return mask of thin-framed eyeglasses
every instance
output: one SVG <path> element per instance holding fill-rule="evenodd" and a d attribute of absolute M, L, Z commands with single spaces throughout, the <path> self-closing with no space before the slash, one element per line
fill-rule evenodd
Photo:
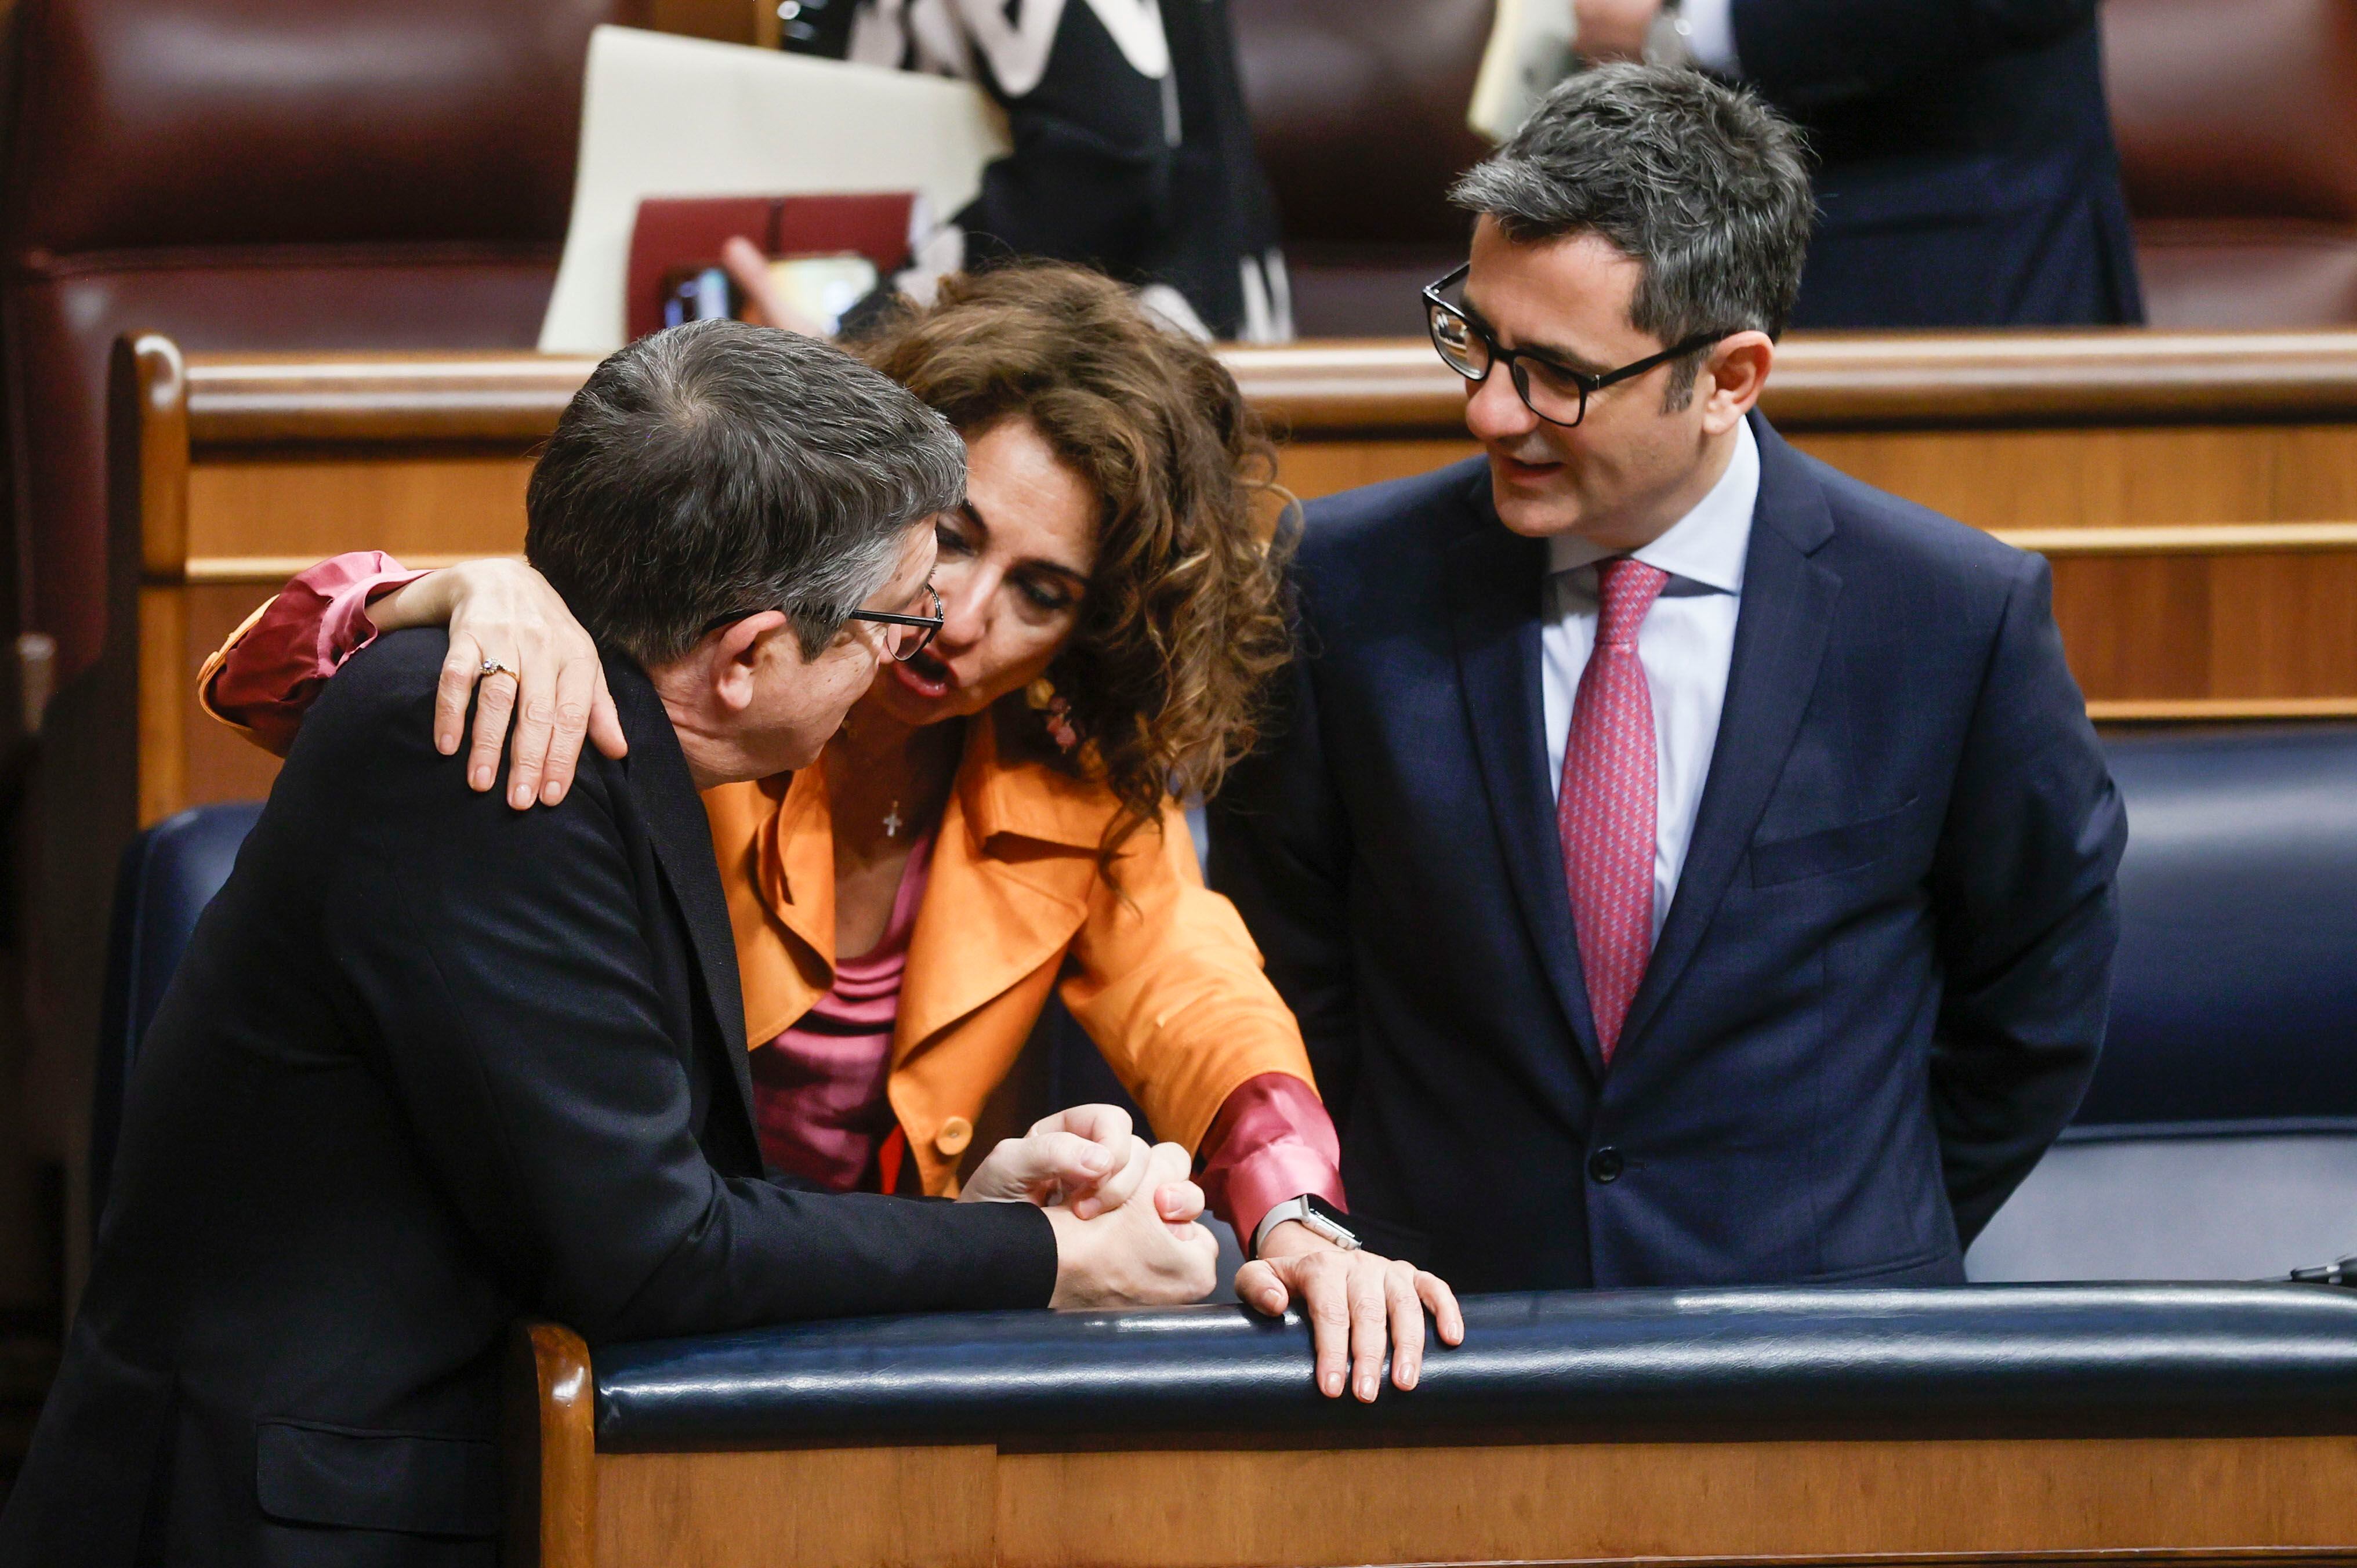
<path fill-rule="evenodd" d="M 936 589 L 929 583 L 920 589 L 933 609 L 930 615 L 857 609 L 849 612 L 847 618 L 883 624 L 886 652 L 892 660 L 905 662 L 928 647 L 946 621 L 945 607 Z M 705 634 L 734 622 L 765 611 L 750 609 L 716 618 L 703 628 Z"/>
<path fill-rule="evenodd" d="M 1700 332 L 1660 352 L 1601 374 L 1579 371 L 1530 350 L 1501 349 L 1492 337 L 1442 295 L 1467 276 L 1470 263 L 1462 264 L 1422 291 L 1431 339 L 1443 362 L 1469 382 L 1481 383 L 1498 364 L 1504 364 L 1518 395 L 1534 414 L 1546 422 L 1569 428 L 1583 422 L 1589 399 L 1595 393 L 1732 336 L 1731 328 Z"/>

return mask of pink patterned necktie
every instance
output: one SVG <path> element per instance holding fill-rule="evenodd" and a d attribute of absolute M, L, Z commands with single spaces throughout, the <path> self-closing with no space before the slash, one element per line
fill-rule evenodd
<path fill-rule="evenodd" d="M 1566 750 L 1558 799 L 1557 823 L 1583 972 L 1603 1058 L 1609 1066 L 1652 950 L 1657 797 L 1655 733 L 1649 690 L 1638 650 L 1639 627 L 1668 580 L 1668 573 L 1624 556 L 1598 564 L 1599 612 L 1594 648 L 1579 681 Z"/>

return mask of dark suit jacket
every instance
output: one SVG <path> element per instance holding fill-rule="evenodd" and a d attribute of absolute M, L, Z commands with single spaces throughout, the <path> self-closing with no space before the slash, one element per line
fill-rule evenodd
<path fill-rule="evenodd" d="M 1919 327 L 2132 323 L 2143 319 L 2135 254 L 2102 81 L 2095 0 L 1735 0 L 1731 17 L 1744 78 L 1805 126 L 1821 165 L 1815 188 L 1821 213 L 1794 322 L 1799 326 Z"/>
<path fill-rule="evenodd" d="M 704 813 L 670 723 L 644 673 L 614 657 L 607 671 L 631 746 L 626 763 L 589 755 L 565 803 L 521 814 L 463 786 L 460 761 L 433 752 L 428 718 L 444 635 L 393 633 L 350 661 L 314 708 L 228 883 L 204 916 L 147 1037 L 129 1090 L 112 1199 L 66 1358 L 0 1530 L 0 1560 L 14 1568 L 71 1563 L 490 1564 L 500 1516 L 496 1380 L 506 1327 L 522 1313 L 559 1318 L 595 1341 L 692 1334 L 826 1315 L 1045 1305 L 1056 1273 L 1053 1236 L 1038 1209 L 788 1191 L 763 1179 L 754 1129 L 734 950 Z"/>
<path fill-rule="evenodd" d="M 1545 549 L 1498 522 L 1481 460 L 1312 503 L 1295 571 L 1305 652 L 1274 743 L 1237 770 L 1211 811 L 1213 881 L 1238 905 L 1302 1025 L 1322 1091 L 1338 1114 L 1351 1211 L 1371 1234 L 1469 1290 L 1762 1282 L 1959 1280 L 1960 1250 L 2036 1161 L 2078 1102 L 2104 1032 L 2124 818 L 2051 620 L 2045 563 L 1797 455 L 1755 416 L 1762 468 L 1724 715 L 1675 897 L 1609 1072 L 1602 1068 L 1576 947 L 1544 747 L 1539 626 Z"/>

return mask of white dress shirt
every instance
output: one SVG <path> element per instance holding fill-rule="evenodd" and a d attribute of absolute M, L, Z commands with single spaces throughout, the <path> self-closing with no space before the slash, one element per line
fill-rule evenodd
<path fill-rule="evenodd" d="M 1745 564 L 1760 479 L 1758 447 L 1747 421 L 1738 425 L 1737 446 L 1720 480 L 1687 515 L 1632 557 L 1666 573 L 1670 579 L 1640 626 L 1639 650 L 1652 708 L 1657 756 L 1657 815 L 1652 922 L 1657 941 L 1677 886 L 1715 745 L 1731 664 Z M 1598 617 L 1596 562 L 1612 553 L 1571 536 L 1549 540 L 1549 574 L 1541 637 L 1544 716 L 1551 785 L 1558 794 L 1575 699 L 1595 638 Z"/>

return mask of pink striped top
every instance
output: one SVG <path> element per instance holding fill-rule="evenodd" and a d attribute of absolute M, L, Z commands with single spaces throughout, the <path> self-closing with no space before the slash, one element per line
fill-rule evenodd
<path fill-rule="evenodd" d="M 885 934 L 869 952 L 836 961 L 834 986 L 784 1033 L 750 1054 L 759 1134 L 768 1164 L 836 1190 L 880 1190 L 888 1178 L 877 1167 L 878 1149 L 896 1123 L 887 1093 L 893 1035 L 909 944 L 928 877 L 934 836 L 918 838 L 901 877 Z"/>

